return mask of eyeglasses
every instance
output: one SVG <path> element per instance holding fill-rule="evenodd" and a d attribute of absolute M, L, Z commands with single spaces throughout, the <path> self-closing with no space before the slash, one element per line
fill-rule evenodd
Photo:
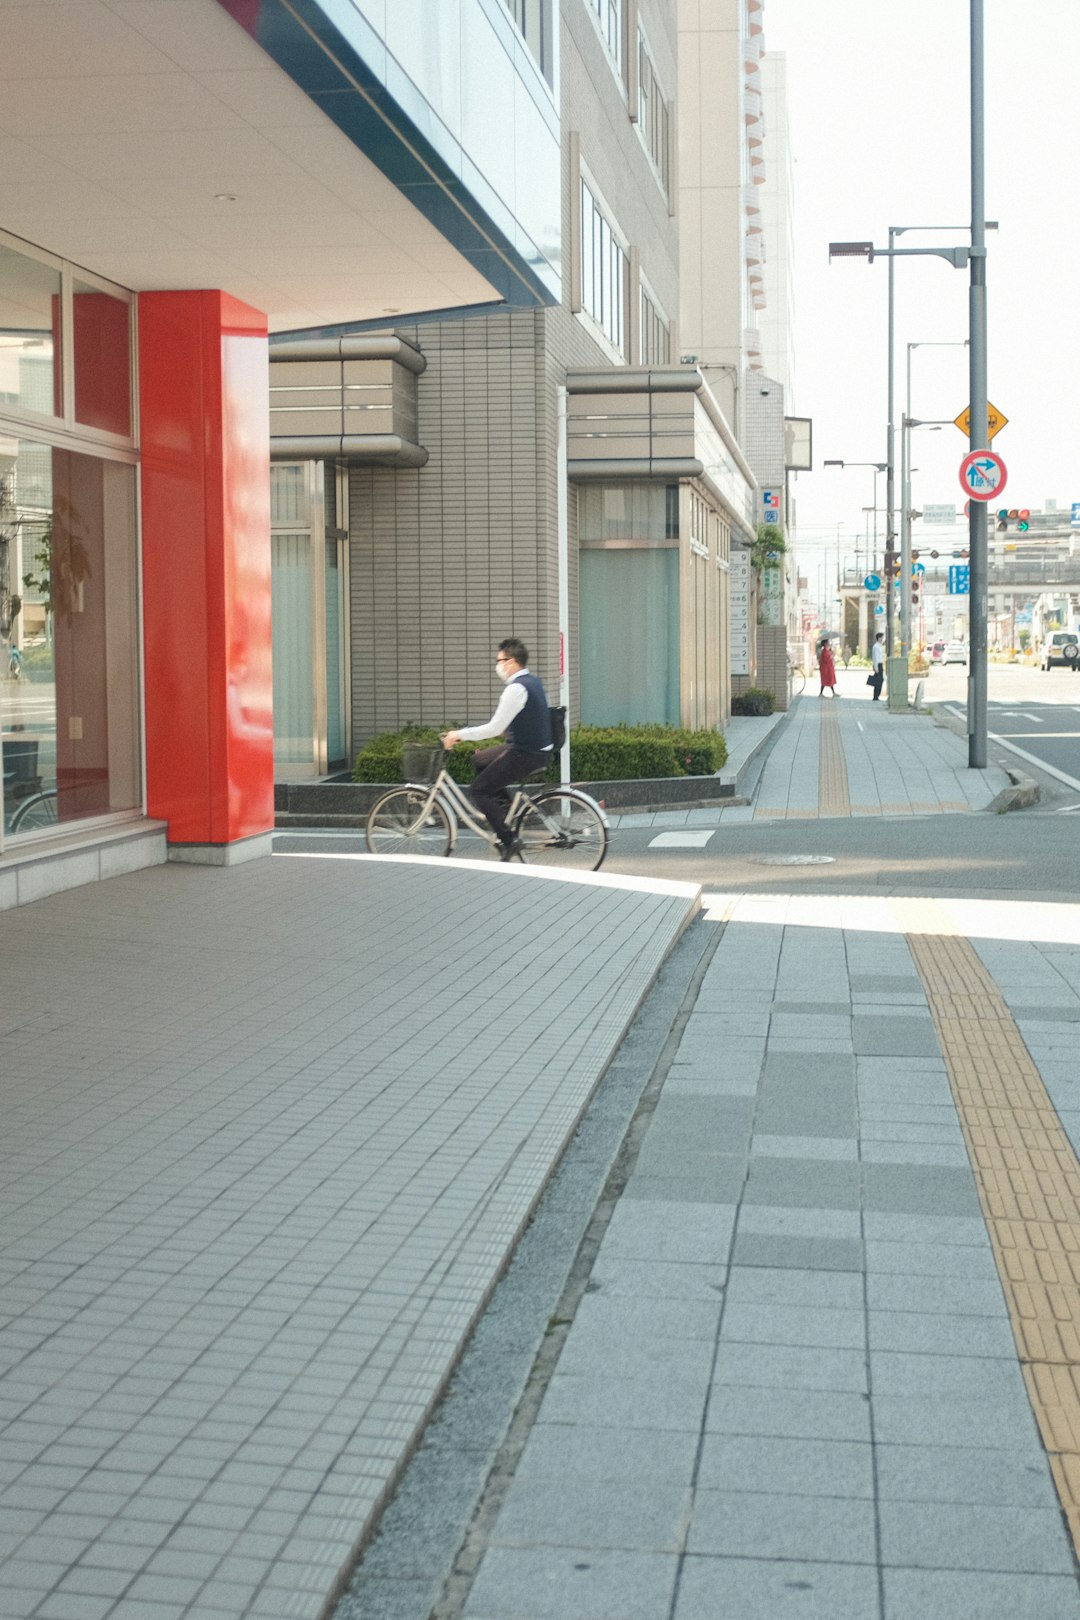
<path fill-rule="evenodd" d="M 509 662 L 510 660 L 506 655 L 498 654 L 495 661 L 497 665 L 503 663 Z"/>

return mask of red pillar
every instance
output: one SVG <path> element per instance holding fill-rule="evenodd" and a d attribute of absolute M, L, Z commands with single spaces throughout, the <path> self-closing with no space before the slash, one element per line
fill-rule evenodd
<path fill-rule="evenodd" d="M 220 291 L 141 293 L 138 300 L 147 789 L 148 814 L 167 821 L 169 844 L 207 847 L 208 858 L 273 827 L 273 764 L 267 323 L 264 315 Z"/>

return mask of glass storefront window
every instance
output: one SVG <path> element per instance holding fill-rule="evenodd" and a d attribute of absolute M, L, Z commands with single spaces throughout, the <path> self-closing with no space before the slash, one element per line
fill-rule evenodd
<path fill-rule="evenodd" d="M 679 722 L 679 551 L 670 546 L 582 549 L 580 555 L 581 710 L 584 724 L 603 725 Z"/>
<path fill-rule="evenodd" d="M 608 485 L 585 483 L 578 487 L 578 539 L 581 544 L 604 540 L 640 540 L 659 541 L 677 539 L 679 534 L 678 485 L 640 484 Z"/>
<path fill-rule="evenodd" d="M 63 415 L 58 340 L 61 302 L 61 270 L 24 253 L 0 240 L 0 411 L 5 406 L 46 416 Z"/>
<path fill-rule="evenodd" d="M 78 424 L 126 436 L 132 432 L 131 391 L 131 304 L 126 300 L 76 279 L 73 283 L 73 324 L 75 417 Z"/>
<path fill-rule="evenodd" d="M 0 612 L 0 653 L 5 680 L 0 683 L 0 746 L 5 830 L 13 842 L 66 822 L 138 809 L 141 802 L 135 492 L 134 467 L 26 440 L 0 440 L 0 604 L 7 594 L 9 617 L 6 633 Z M 11 647 L 17 648 L 17 669 L 12 667 Z"/>

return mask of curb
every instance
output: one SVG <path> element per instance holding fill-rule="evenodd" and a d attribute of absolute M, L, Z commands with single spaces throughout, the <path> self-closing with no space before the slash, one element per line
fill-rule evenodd
<path fill-rule="evenodd" d="M 730 786 L 735 795 L 740 795 L 742 780 L 751 764 L 774 737 L 780 726 L 790 718 L 791 708 L 781 711 L 776 711 L 772 717 L 774 723 L 756 742 L 733 770 L 725 767 L 718 773 L 722 782 Z"/>
<path fill-rule="evenodd" d="M 1034 779 L 1014 770 L 1006 768 L 1006 772 L 1012 785 L 999 793 L 987 808 L 990 813 L 1002 814 L 1030 807 L 1041 800 L 1041 787 Z"/>

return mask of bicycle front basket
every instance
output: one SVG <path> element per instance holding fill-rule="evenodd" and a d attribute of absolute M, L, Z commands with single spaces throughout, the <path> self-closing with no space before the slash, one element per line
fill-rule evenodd
<path fill-rule="evenodd" d="M 403 747 L 403 772 L 405 781 L 420 784 L 432 784 L 443 767 L 444 749 L 441 743 L 436 745 L 407 743 Z"/>

